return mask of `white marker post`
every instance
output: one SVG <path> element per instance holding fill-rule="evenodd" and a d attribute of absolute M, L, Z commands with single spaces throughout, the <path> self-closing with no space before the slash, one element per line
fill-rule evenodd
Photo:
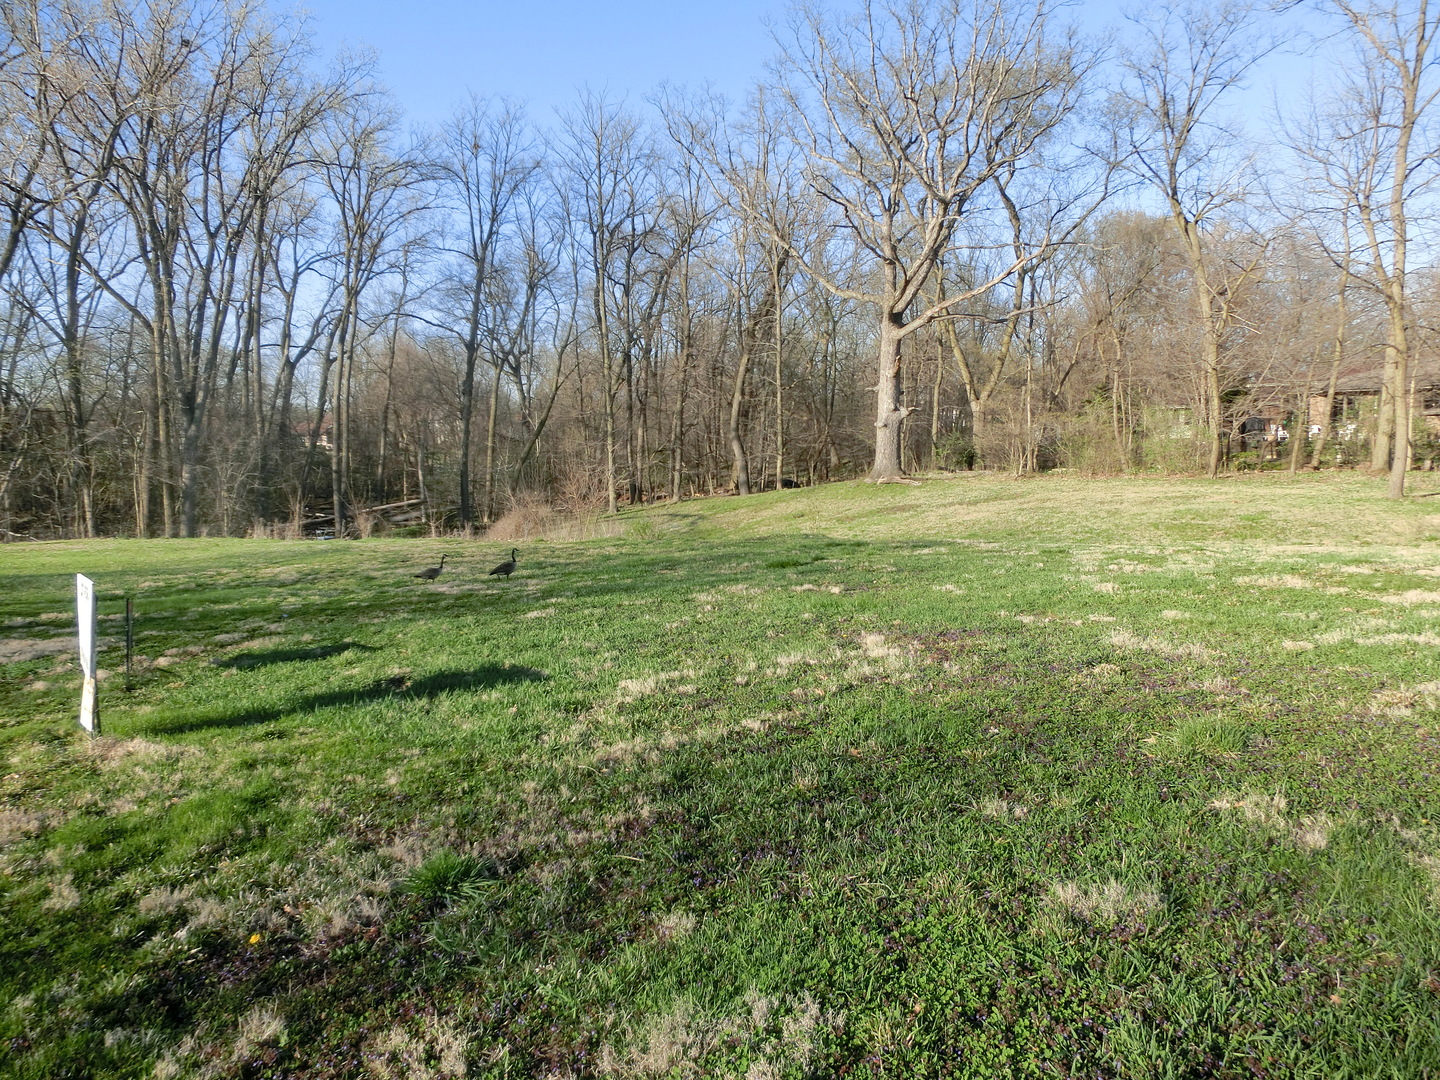
<path fill-rule="evenodd" d="M 96 621 L 95 585 L 92 580 L 81 574 L 76 574 L 77 624 L 80 662 L 83 675 L 83 683 L 79 723 L 93 736 L 98 735 L 100 726 L 97 705 Z"/>

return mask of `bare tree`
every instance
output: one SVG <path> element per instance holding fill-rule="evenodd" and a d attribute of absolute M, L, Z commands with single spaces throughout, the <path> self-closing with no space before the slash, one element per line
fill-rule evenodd
<path fill-rule="evenodd" d="M 1385 364 L 1381 404 L 1373 446 L 1372 468 L 1389 470 L 1388 497 L 1401 499 L 1410 462 L 1410 421 L 1411 298 L 1407 282 L 1410 232 L 1419 203 L 1439 178 L 1440 144 L 1434 124 L 1434 108 L 1440 85 L 1433 46 L 1440 29 L 1440 12 L 1424 0 L 1407 3 L 1356 3 L 1334 0 L 1333 6 L 1347 31 L 1354 59 L 1343 67 L 1339 90 L 1325 107 L 1315 110 L 1295 145 L 1312 167 L 1312 179 L 1338 203 L 1327 208 L 1341 217 L 1346 247 L 1355 246 L 1362 257 L 1349 269 L 1355 278 L 1382 298 L 1386 313 Z M 1352 241 L 1347 224 L 1353 219 L 1361 235 Z"/>
<path fill-rule="evenodd" d="M 446 126 L 442 134 L 442 177 L 444 197 L 454 213 L 457 243 L 449 249 L 456 269 L 446 293 L 465 317 L 451 329 L 460 343 L 464 364 L 460 390 L 461 455 L 460 462 L 460 527 L 469 528 L 475 521 L 470 465 L 477 367 L 496 331 L 487 302 L 494 294 L 502 247 L 514 225 L 512 216 L 526 189 L 538 175 L 540 160 L 529 143 L 522 112 L 509 102 L 494 106 L 473 97 Z M 487 446 L 481 519 L 488 523 L 492 507 L 493 416 Z M 492 369 L 492 406 L 498 392 L 501 362 L 492 349 L 486 358 Z"/>
<path fill-rule="evenodd" d="M 1220 122 L 1219 105 L 1243 80 L 1267 50 L 1257 36 L 1258 18 L 1249 3 L 1227 0 L 1217 5 L 1203 5 L 1196 0 L 1187 7 L 1162 6 L 1140 20 L 1148 47 L 1121 60 L 1128 82 L 1119 95 L 1122 128 L 1130 143 L 1123 163 L 1159 193 L 1182 240 L 1191 277 L 1193 305 L 1199 324 L 1199 364 L 1204 386 L 1205 425 L 1210 435 L 1209 475 L 1218 475 L 1228 438 L 1224 428 L 1223 346 L 1235 326 L 1237 294 L 1260 270 L 1259 258 L 1217 259 L 1210 231 L 1224 212 L 1242 205 L 1247 196 L 1250 159 L 1230 149 L 1244 143 Z"/>
<path fill-rule="evenodd" d="M 995 287 L 1036 255 L 1028 251 L 973 286 L 928 301 L 923 291 L 964 224 L 984 218 L 983 194 L 1001 172 L 1025 164 L 1072 110 L 1079 92 L 1081 65 L 1073 43 L 1050 41 L 1048 7 L 1043 0 L 1032 7 L 1008 0 L 968 4 L 958 0 L 900 0 L 887 4 L 866 0 L 853 18 L 832 17 L 814 4 L 798 8 L 779 92 L 789 107 L 790 136 L 808 158 L 807 179 L 828 208 L 835 227 L 853 236 L 871 265 L 860 283 L 824 276 L 814 260 L 792 246 L 792 253 L 810 274 L 836 295 L 872 306 L 878 314 L 875 456 L 869 479 L 880 482 L 901 477 L 901 423 L 914 410 L 902 401 L 901 344 L 906 338 L 938 319 L 964 317 L 955 308 Z"/>
<path fill-rule="evenodd" d="M 372 286 L 391 268 L 391 257 L 402 239 L 402 230 L 408 220 L 424 209 L 424 202 L 413 196 L 426 177 L 419 158 L 393 146 L 397 116 L 384 100 L 374 97 L 356 102 L 354 108 L 333 115 L 317 148 L 322 181 L 333 206 L 338 243 L 335 270 L 340 304 L 333 342 L 333 385 L 327 393 L 333 405 L 334 444 L 330 455 L 335 535 L 345 535 L 351 471 L 352 394 L 360 348 L 369 331 L 361 305 Z M 319 415 L 323 416 L 327 391 L 322 385 Z"/>

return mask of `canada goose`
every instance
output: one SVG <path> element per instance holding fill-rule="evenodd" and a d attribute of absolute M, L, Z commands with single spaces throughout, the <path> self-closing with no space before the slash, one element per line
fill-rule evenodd
<path fill-rule="evenodd" d="M 507 578 L 516 570 L 517 566 L 518 549 L 512 549 L 511 558 L 495 567 L 489 572 L 489 576 L 502 575 Z"/>
<path fill-rule="evenodd" d="M 414 574 L 414 577 L 427 580 L 436 580 L 443 570 L 444 564 L 449 555 L 442 555 L 439 565 L 426 568 Z"/>

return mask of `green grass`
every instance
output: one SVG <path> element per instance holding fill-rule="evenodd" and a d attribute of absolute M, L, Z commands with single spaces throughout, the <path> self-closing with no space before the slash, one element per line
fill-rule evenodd
<path fill-rule="evenodd" d="M 629 512 L 604 539 L 526 544 L 512 581 L 484 574 L 510 546 L 457 540 L 336 542 L 114 541 L 0 547 L 6 633 L 0 682 L 0 1077 L 910 1077 L 1440 1077 L 1440 556 L 1440 508 L 1425 498 L 1386 503 L 1381 482 L 1354 476 L 1158 481 L 970 476 L 910 487 L 851 484 Z M 104 738 L 90 743 L 74 724 L 73 573 L 101 586 Z M 136 688 L 122 689 L 119 613 L 128 594 L 138 609 Z M 451 555 L 435 584 L 408 575 Z"/>

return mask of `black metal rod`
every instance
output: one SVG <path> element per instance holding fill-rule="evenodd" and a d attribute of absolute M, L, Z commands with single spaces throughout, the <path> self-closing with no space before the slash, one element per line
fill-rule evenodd
<path fill-rule="evenodd" d="M 132 677 L 133 632 L 134 614 L 132 598 L 127 597 L 125 602 L 126 634 L 125 677 L 125 687 L 127 691 L 133 690 Z"/>

